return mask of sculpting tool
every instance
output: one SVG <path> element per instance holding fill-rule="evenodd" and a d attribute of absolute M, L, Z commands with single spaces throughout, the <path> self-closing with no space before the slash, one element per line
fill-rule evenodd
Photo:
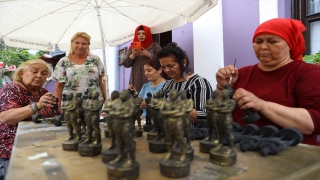
<path fill-rule="evenodd" d="M 234 74 L 231 74 L 229 81 L 229 85 L 231 85 L 232 79 Z M 236 58 L 234 62 L 234 68 L 236 63 Z"/>

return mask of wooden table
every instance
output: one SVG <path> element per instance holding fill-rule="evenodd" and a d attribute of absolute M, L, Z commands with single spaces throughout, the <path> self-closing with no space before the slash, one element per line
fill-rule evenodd
<path fill-rule="evenodd" d="M 82 157 L 77 152 L 63 151 L 61 142 L 68 138 L 66 125 L 57 127 L 52 124 L 41 123 L 36 125 L 32 122 L 20 122 L 6 179 L 11 180 L 76 180 L 107 179 L 107 166 L 101 161 L 101 156 L 89 157 Z M 288 147 L 277 155 L 261 156 L 259 152 L 241 152 L 237 146 L 237 163 L 229 167 L 224 167 L 210 163 L 209 158 L 209 154 L 199 152 L 199 141 L 192 141 L 192 146 L 195 150 L 194 159 L 191 163 L 190 175 L 179 179 L 200 180 L 207 180 L 224 179 L 237 180 L 241 179 L 249 180 L 264 179 L 268 180 L 273 179 L 320 179 L 320 147 L 301 144 L 295 147 Z M 159 165 L 159 161 L 165 154 L 157 154 L 149 152 L 145 133 L 143 137 L 135 138 L 136 144 L 136 158 L 140 165 L 140 173 L 139 180 L 154 180 L 171 179 L 165 177 L 160 174 Z M 110 139 L 104 138 L 102 142 L 104 148 L 108 147 L 110 143 Z M 104 131 L 105 125 L 102 125 L 102 137 L 104 137 Z"/>

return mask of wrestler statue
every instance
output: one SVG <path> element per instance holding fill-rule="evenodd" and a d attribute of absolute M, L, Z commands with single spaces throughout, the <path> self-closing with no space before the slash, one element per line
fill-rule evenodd
<path fill-rule="evenodd" d="M 141 97 L 138 97 L 138 93 L 139 94 L 136 90 L 133 94 L 133 99 L 135 107 L 133 118 L 133 127 L 135 130 L 135 123 L 136 119 L 138 123 L 138 127 L 139 129 L 137 130 L 142 130 L 141 123 L 141 112 L 140 105 L 143 100 Z"/>
<path fill-rule="evenodd" d="M 147 104 L 146 109 L 146 122 L 143 128 L 145 132 L 148 132 L 152 130 L 154 126 L 153 125 L 151 121 L 152 117 L 151 112 L 150 105 L 149 105 L 152 98 L 152 95 L 149 91 L 147 94 L 147 98 L 145 98 L 146 106 Z"/>
<path fill-rule="evenodd" d="M 228 84 L 226 84 L 223 89 L 222 91 L 221 104 L 217 108 L 213 108 L 217 113 L 218 119 L 219 121 L 218 126 L 219 132 L 218 139 L 219 145 L 216 147 L 211 149 L 210 152 L 210 160 L 212 163 L 226 166 L 235 164 L 236 162 L 236 152 L 234 148 L 233 147 L 234 137 L 232 131 L 232 123 L 233 121 L 232 116 L 232 112 L 236 104 L 235 100 L 231 98 L 231 94 L 233 93 L 233 89 L 230 88 Z M 223 145 L 224 141 L 227 143 L 228 147 L 227 147 Z"/>
<path fill-rule="evenodd" d="M 102 111 L 106 113 L 107 115 L 107 121 L 108 129 L 111 140 L 111 147 L 110 145 L 109 149 L 113 149 L 117 147 L 116 146 L 115 140 L 116 142 L 114 130 L 113 123 L 115 117 L 111 113 L 112 108 L 118 106 L 120 102 L 119 96 L 119 92 L 117 91 L 113 91 L 111 94 L 111 98 L 109 98 L 104 107 Z"/>
<path fill-rule="evenodd" d="M 158 112 L 160 112 L 156 110 L 156 106 L 158 99 L 158 91 L 157 91 L 153 93 L 153 97 L 151 98 L 149 104 L 148 102 L 148 106 L 151 118 L 153 120 L 153 124 L 154 126 L 153 130 L 149 131 L 147 134 L 147 140 L 152 140 L 156 138 L 157 137 L 158 127 Z"/>
<path fill-rule="evenodd" d="M 148 132 L 147 135 L 147 139 L 151 141 L 148 142 L 149 146 L 149 151 L 155 153 L 162 153 L 167 152 L 167 145 L 165 141 L 164 142 L 163 120 L 163 116 L 160 111 L 160 108 L 165 100 L 163 97 L 163 92 L 164 91 L 160 90 L 155 93 L 154 92 L 154 97 L 152 99 L 150 103 L 150 107 L 151 107 L 153 112 L 154 126 L 156 130 L 156 134 L 152 134 L 155 132 Z"/>
<path fill-rule="evenodd" d="M 175 90 L 171 90 L 169 94 L 169 101 L 164 101 L 160 109 L 160 111 L 164 118 L 164 129 L 165 141 L 167 144 L 167 150 L 168 152 L 164 158 L 160 162 L 160 171 L 162 175 L 169 177 L 182 177 L 188 175 L 190 170 L 190 163 L 186 156 L 186 146 L 184 142 L 184 137 L 185 133 L 184 126 L 185 118 L 186 106 L 182 104 L 181 100 L 178 97 L 178 92 Z M 180 156 L 173 156 L 173 144 L 176 143 L 179 145 L 181 151 Z"/>
<path fill-rule="evenodd" d="M 77 123 L 78 115 L 78 114 L 76 110 L 77 108 L 77 104 L 75 100 L 72 98 L 74 97 L 72 93 L 68 93 L 67 92 L 66 97 L 67 98 L 62 105 L 61 109 L 63 110 L 64 114 L 64 120 L 66 121 L 67 129 L 68 127 L 69 138 L 65 141 L 62 144 L 64 150 L 69 151 L 77 150 L 78 148 L 78 144 L 81 140 L 80 128 L 78 122 Z M 74 138 L 74 130 L 76 135 Z"/>
<path fill-rule="evenodd" d="M 181 90 L 179 94 L 180 100 L 181 105 L 179 105 L 185 112 L 185 114 L 183 118 L 183 124 L 184 132 L 186 140 L 186 154 L 189 161 L 193 160 L 194 155 L 194 151 L 192 147 L 191 146 L 191 132 L 190 128 L 191 124 L 190 117 L 189 113 L 193 108 L 194 107 L 192 99 L 187 99 L 187 93 L 185 90 Z M 178 147 L 176 142 L 173 148 L 173 151 L 176 155 L 180 155 L 181 152 L 179 146 Z"/>
<path fill-rule="evenodd" d="M 203 140 L 200 141 L 200 151 L 205 153 L 209 153 L 210 149 L 215 147 L 219 145 L 219 128 L 218 128 L 220 124 L 219 118 L 217 112 L 219 106 L 220 108 L 221 101 L 218 97 L 219 93 L 216 91 L 215 91 L 211 94 L 211 98 L 207 100 L 205 106 L 207 112 L 206 121 L 207 119 L 208 129 L 208 137 Z M 213 140 L 213 133 L 215 136 L 214 135 L 215 140 Z"/>
<path fill-rule="evenodd" d="M 95 91 L 93 92 L 92 93 L 92 99 L 87 102 L 87 106 L 83 106 L 83 107 L 88 115 L 87 124 L 88 137 L 87 138 L 83 143 L 88 144 L 92 143 L 95 145 L 97 145 L 101 143 L 101 137 L 99 124 L 100 116 L 100 111 L 103 105 L 103 102 L 98 99 L 99 95 L 99 92 Z M 95 135 L 95 140 L 96 141 L 92 142 L 92 135 L 93 131 Z"/>
<path fill-rule="evenodd" d="M 103 105 L 103 102 L 98 99 L 99 95 L 100 95 L 99 92 L 95 91 L 91 93 L 92 99 L 88 99 L 83 106 L 84 111 L 85 109 L 86 115 L 87 120 L 86 118 L 87 130 L 87 137 L 85 141 L 80 144 L 78 150 L 79 150 L 79 154 L 83 156 L 95 156 L 100 154 L 101 152 L 102 147 L 101 142 L 101 136 L 99 123 L 100 117 L 100 111 Z M 93 131 L 95 136 L 95 140 L 93 141 L 92 135 Z"/>
<path fill-rule="evenodd" d="M 121 102 L 117 106 L 113 106 L 112 110 L 110 111 L 110 115 L 114 116 L 113 125 L 116 139 L 118 154 L 116 158 L 112 161 L 108 162 L 108 179 L 125 179 L 129 177 L 138 177 L 139 173 L 139 164 L 135 158 L 135 143 L 133 139 L 132 117 L 134 113 L 135 107 L 134 102 L 130 98 L 130 94 L 128 90 L 124 90 L 120 92 L 119 98 Z"/>
<path fill-rule="evenodd" d="M 111 139 L 111 146 L 108 148 L 102 150 L 101 154 L 102 160 L 104 163 L 108 163 L 110 161 L 114 160 L 117 156 L 117 150 L 115 134 L 113 122 L 114 122 L 115 116 L 111 114 L 112 110 L 116 108 L 121 102 L 119 98 L 119 92 L 117 91 L 113 91 L 111 94 L 111 98 L 109 98 L 107 102 L 106 102 L 102 111 L 105 113 L 106 113 L 107 124 L 108 128 L 106 131 Z"/>
<path fill-rule="evenodd" d="M 76 110 L 78 114 L 78 119 L 77 121 L 79 125 L 82 134 L 86 133 L 86 125 L 85 121 L 84 112 L 82 105 L 84 100 L 82 98 L 82 94 L 81 92 L 77 92 L 76 95 L 75 99 L 77 104 L 77 108 Z"/>

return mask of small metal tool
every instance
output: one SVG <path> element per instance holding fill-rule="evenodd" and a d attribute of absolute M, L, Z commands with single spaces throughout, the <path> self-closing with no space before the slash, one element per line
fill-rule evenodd
<path fill-rule="evenodd" d="M 234 74 L 231 74 L 229 81 L 229 85 L 231 85 L 232 79 Z M 234 62 L 234 68 L 236 63 L 236 58 Z"/>

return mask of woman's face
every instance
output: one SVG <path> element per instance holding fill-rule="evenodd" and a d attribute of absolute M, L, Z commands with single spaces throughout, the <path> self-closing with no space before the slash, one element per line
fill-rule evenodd
<path fill-rule="evenodd" d="M 89 44 L 89 43 L 85 38 L 79 37 L 75 39 L 74 40 L 72 43 L 73 52 L 77 54 L 85 54 L 88 52 Z"/>
<path fill-rule="evenodd" d="M 255 38 L 253 44 L 253 48 L 255 52 L 256 57 L 258 58 L 261 64 L 268 67 L 272 67 L 276 66 L 280 64 L 286 60 L 290 59 L 290 49 L 286 41 L 280 37 L 272 34 L 261 34 Z"/>
<path fill-rule="evenodd" d="M 162 68 L 167 75 L 171 78 L 175 80 L 177 80 L 181 78 L 180 76 L 181 72 L 180 66 L 179 66 L 178 62 L 176 62 L 172 56 L 167 56 L 169 57 L 160 58 L 160 63 L 162 67 Z"/>
<path fill-rule="evenodd" d="M 146 77 L 149 80 L 147 81 L 151 81 L 153 82 L 157 80 L 158 80 L 159 76 L 160 78 L 161 76 L 162 69 L 157 70 L 151 66 L 146 64 L 145 66 L 144 64 L 144 73 Z"/>
<path fill-rule="evenodd" d="M 139 30 L 137 34 L 138 35 L 138 39 L 141 43 L 142 42 L 145 40 L 146 34 L 145 36 L 145 31 L 143 30 Z"/>
<path fill-rule="evenodd" d="M 38 88 L 42 86 L 45 82 L 47 77 L 48 77 L 49 72 L 46 65 L 40 64 L 32 64 L 28 69 L 24 71 L 22 70 L 20 73 L 20 75 L 24 84 L 28 86 L 32 86 L 36 88 Z"/>

